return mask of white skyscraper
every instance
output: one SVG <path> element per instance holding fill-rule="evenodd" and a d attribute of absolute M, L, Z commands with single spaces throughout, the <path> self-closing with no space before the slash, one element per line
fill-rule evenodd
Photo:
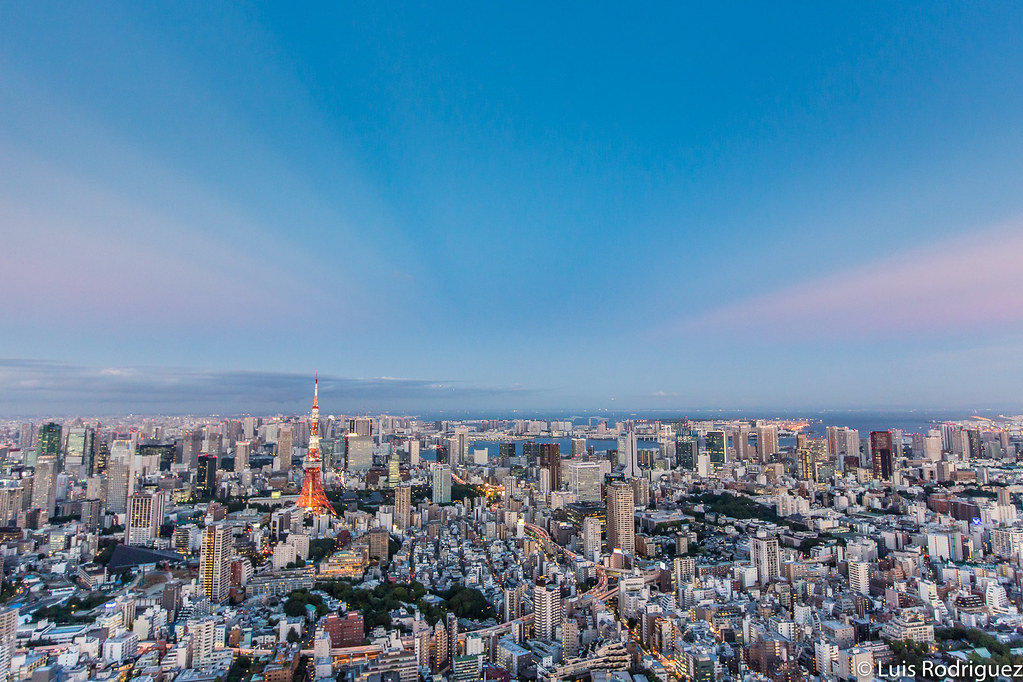
<path fill-rule="evenodd" d="M 870 563 L 863 561 L 851 561 L 848 565 L 849 586 L 852 591 L 858 594 L 865 595 L 869 595 L 869 585 Z"/>
<path fill-rule="evenodd" d="M 779 542 L 777 537 L 770 536 L 764 531 L 760 531 L 751 541 L 752 559 L 757 570 L 760 584 L 764 585 L 780 576 L 780 563 Z"/>
<path fill-rule="evenodd" d="M 550 641 L 555 639 L 557 628 L 561 625 L 563 616 L 560 587 L 553 583 L 541 578 L 534 588 L 534 620 L 536 636 L 541 639 Z"/>
<path fill-rule="evenodd" d="M 159 536 L 159 532 L 164 516 L 165 500 L 163 491 L 134 493 L 128 497 L 125 531 L 125 544 L 139 546 L 150 546 L 154 544 Z"/>

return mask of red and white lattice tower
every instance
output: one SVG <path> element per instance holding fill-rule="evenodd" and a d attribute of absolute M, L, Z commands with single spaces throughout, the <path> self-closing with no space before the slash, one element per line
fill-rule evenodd
<path fill-rule="evenodd" d="M 304 474 L 302 490 L 298 499 L 297 506 L 314 513 L 328 512 L 336 517 L 335 511 L 327 498 L 323 488 L 319 447 L 319 440 L 318 376 L 314 384 L 314 395 L 308 452 L 304 464 Z"/>

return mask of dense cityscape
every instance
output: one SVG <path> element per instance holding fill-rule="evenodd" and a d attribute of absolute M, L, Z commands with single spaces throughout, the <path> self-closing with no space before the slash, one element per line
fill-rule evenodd
<path fill-rule="evenodd" d="M 425 421 L 414 417 L 321 415 L 315 389 L 312 412 L 303 416 L 16 421 L 0 425 L 0 509 L 3 567 L 0 662 L 5 680 L 220 682 L 411 682 L 531 679 L 561 681 L 868 680 L 879 678 L 1018 678 L 1023 661 L 1023 518 L 1018 517 L 1023 471 L 1018 466 L 1023 417 L 936 423 L 925 432 L 871 431 L 793 420 L 610 419 Z"/>
<path fill-rule="evenodd" d="M 0 0 L 0 682 L 1023 682 L 1023 1 L 548 3 Z"/>

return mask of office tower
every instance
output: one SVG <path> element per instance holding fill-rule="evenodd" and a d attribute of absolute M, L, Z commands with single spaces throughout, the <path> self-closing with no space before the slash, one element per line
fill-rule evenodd
<path fill-rule="evenodd" d="M 749 440 L 750 430 L 749 425 L 745 423 L 741 423 L 733 433 L 733 445 L 735 452 L 735 457 L 736 461 L 745 461 L 749 456 Z"/>
<path fill-rule="evenodd" d="M 540 639 L 549 641 L 555 639 L 557 629 L 562 623 L 562 613 L 561 592 L 559 586 L 541 576 L 534 588 L 534 623 L 536 636 Z"/>
<path fill-rule="evenodd" d="M 769 462 L 771 456 L 778 452 L 779 448 L 777 427 L 773 425 L 765 425 L 756 427 L 756 445 L 758 457 L 761 463 Z"/>
<path fill-rule="evenodd" d="M 710 457 L 711 464 L 722 464 L 725 462 L 726 444 L 726 439 L 725 432 L 721 431 L 708 431 L 705 437 L 706 445 L 706 450 Z"/>
<path fill-rule="evenodd" d="M 291 468 L 294 445 L 294 431 L 291 425 L 279 427 L 277 435 L 277 456 L 275 460 L 275 470 L 280 471 L 287 471 Z"/>
<path fill-rule="evenodd" d="M 229 592 L 230 584 L 230 566 L 228 560 L 230 556 L 230 545 L 231 537 L 227 527 L 223 522 L 207 525 L 203 532 L 200 557 L 200 581 L 203 594 L 213 603 L 220 603 L 226 600 Z"/>
<path fill-rule="evenodd" d="M 571 438 L 571 457 L 576 458 L 586 455 L 587 451 L 587 442 L 585 438 Z"/>
<path fill-rule="evenodd" d="M 368 417 L 359 417 L 349 420 L 349 434 L 361 437 L 372 437 L 372 419 Z"/>
<path fill-rule="evenodd" d="M 539 458 L 539 443 L 531 440 L 523 441 L 522 448 L 522 456 L 525 458 L 527 467 L 532 467 L 536 466 Z"/>
<path fill-rule="evenodd" d="M 468 428 L 463 426 L 455 427 L 453 437 L 450 441 L 449 461 L 453 464 L 458 464 L 463 465 L 468 463 L 469 441 Z"/>
<path fill-rule="evenodd" d="M 770 536 L 766 531 L 759 531 L 755 537 L 751 539 L 751 557 L 757 570 L 760 584 L 765 585 L 772 580 L 778 578 L 780 574 L 780 563 L 779 542 L 777 537 Z"/>
<path fill-rule="evenodd" d="M 411 485 L 400 485 L 395 488 L 395 504 L 394 523 L 400 531 L 409 528 L 411 521 Z"/>
<path fill-rule="evenodd" d="M 349 434 L 345 437 L 346 451 L 346 470 L 352 472 L 366 473 L 372 467 L 373 461 L 373 443 L 371 437 L 358 435 Z"/>
<path fill-rule="evenodd" d="M 510 466 L 510 460 L 516 457 L 516 444 L 513 442 L 505 442 L 499 444 L 499 458 L 501 466 Z"/>
<path fill-rule="evenodd" d="M 45 457 L 52 458 L 55 463 L 56 468 L 55 473 L 63 470 L 62 437 L 62 429 L 60 425 L 54 422 L 49 422 L 40 427 L 37 440 L 37 455 L 40 459 Z"/>
<path fill-rule="evenodd" d="M 99 530 L 103 514 L 103 504 L 101 500 L 97 498 L 89 498 L 81 501 L 81 521 L 89 531 L 95 532 Z"/>
<path fill-rule="evenodd" d="M 19 612 L 18 607 L 8 608 L 0 607 L 0 682 L 6 682 L 11 679 L 10 674 L 16 642 Z"/>
<path fill-rule="evenodd" d="M 698 437 L 691 434 L 687 434 L 679 437 L 676 442 L 676 458 L 678 468 L 688 471 L 692 471 L 696 469 L 699 448 L 698 447 Z"/>
<path fill-rule="evenodd" d="M 601 548 L 601 524 L 599 519 L 591 516 L 583 517 L 581 532 L 583 549 L 583 553 L 586 558 L 592 561 L 596 561 L 595 557 L 599 556 Z"/>
<path fill-rule="evenodd" d="M 393 488 L 397 486 L 400 481 L 400 468 L 397 450 L 392 450 L 388 458 L 388 486 Z"/>
<path fill-rule="evenodd" d="M 870 563 L 863 561 L 850 561 L 848 564 L 848 575 L 850 590 L 858 594 L 865 595 L 869 595 L 869 585 Z"/>
<path fill-rule="evenodd" d="M 570 460 L 563 463 L 565 476 L 569 490 L 575 495 L 578 502 L 599 502 L 601 490 L 601 468 L 599 462 L 580 461 Z"/>
<path fill-rule="evenodd" d="M 67 442 L 67 451 L 65 457 L 65 469 L 74 476 L 82 475 L 83 471 L 87 474 L 93 470 L 95 455 L 94 430 L 86 426 L 75 426 L 69 430 Z"/>
<path fill-rule="evenodd" d="M 619 436 L 618 443 L 618 462 L 624 466 L 624 477 L 631 478 L 641 475 L 638 462 L 637 442 L 637 438 L 634 431 L 630 430 Z"/>
<path fill-rule="evenodd" d="M 128 493 L 134 491 L 134 455 L 131 449 L 131 442 L 126 440 L 114 440 L 111 446 L 109 458 L 106 467 L 105 507 L 109 513 L 122 514 L 126 512 Z"/>
<path fill-rule="evenodd" d="M 194 430 L 185 432 L 182 436 L 181 445 L 181 456 L 180 463 L 186 466 L 187 470 L 192 471 L 196 469 L 202 446 L 202 433 L 200 428 Z"/>
<path fill-rule="evenodd" d="M 243 440 L 245 441 L 237 441 L 235 445 L 234 458 L 234 472 L 239 473 L 249 470 L 249 462 L 251 451 L 251 441 Z"/>
<path fill-rule="evenodd" d="M 436 504 L 443 504 L 451 502 L 451 483 L 452 479 L 450 466 L 443 464 L 435 465 L 433 472 L 433 486 L 432 501 Z"/>
<path fill-rule="evenodd" d="M 31 505 L 33 509 L 43 509 L 52 514 L 55 506 L 57 465 L 55 459 L 48 455 L 38 460 L 34 469 Z"/>
<path fill-rule="evenodd" d="M 873 474 L 875 479 L 887 480 L 891 480 L 893 469 L 893 452 L 892 433 L 888 431 L 880 432 L 870 432 L 870 446 Z"/>
<path fill-rule="evenodd" d="M 196 495 L 201 498 L 207 499 L 214 498 L 216 491 L 216 481 L 217 459 L 215 456 L 207 455 L 203 455 L 198 458 L 196 485 Z"/>
<path fill-rule="evenodd" d="M 20 448 L 23 450 L 29 449 L 35 445 L 36 429 L 34 425 L 30 423 L 24 423 L 20 426 L 19 433 L 19 438 Z"/>
<path fill-rule="evenodd" d="M 418 439 L 410 439 L 407 443 L 406 447 L 408 454 L 410 467 L 414 468 L 420 466 L 420 443 Z"/>
<path fill-rule="evenodd" d="M 160 527 L 164 516 L 165 500 L 163 491 L 134 493 L 128 497 L 127 519 L 125 526 L 125 545 L 150 546 L 155 544 L 159 536 Z"/>
<path fill-rule="evenodd" d="M 606 508 L 608 551 L 619 549 L 626 555 L 631 555 L 635 553 L 634 506 L 633 486 L 627 481 L 621 480 L 612 480 L 606 486 Z"/>
<path fill-rule="evenodd" d="M 560 444 L 556 443 L 541 443 L 539 453 L 540 463 L 541 467 L 547 468 L 550 473 L 550 490 L 555 491 L 560 490 L 562 481 Z"/>
<path fill-rule="evenodd" d="M 321 462 L 319 452 L 320 439 L 319 434 L 318 381 L 318 376 L 314 380 L 314 399 L 311 414 L 309 445 L 303 466 L 304 470 L 302 490 L 298 498 L 297 506 L 313 513 L 329 513 L 336 516 L 335 511 L 326 496 L 322 483 Z"/>

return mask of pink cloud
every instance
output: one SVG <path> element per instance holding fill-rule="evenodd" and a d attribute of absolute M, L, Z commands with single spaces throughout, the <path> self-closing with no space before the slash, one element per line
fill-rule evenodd
<path fill-rule="evenodd" d="M 1023 225 L 1015 225 L 942 241 L 734 303 L 714 309 L 682 323 L 686 329 L 750 331 L 771 334 L 795 333 L 817 337 L 888 336 L 901 333 L 967 329 L 973 325 L 1006 327 L 1023 323 Z"/>

